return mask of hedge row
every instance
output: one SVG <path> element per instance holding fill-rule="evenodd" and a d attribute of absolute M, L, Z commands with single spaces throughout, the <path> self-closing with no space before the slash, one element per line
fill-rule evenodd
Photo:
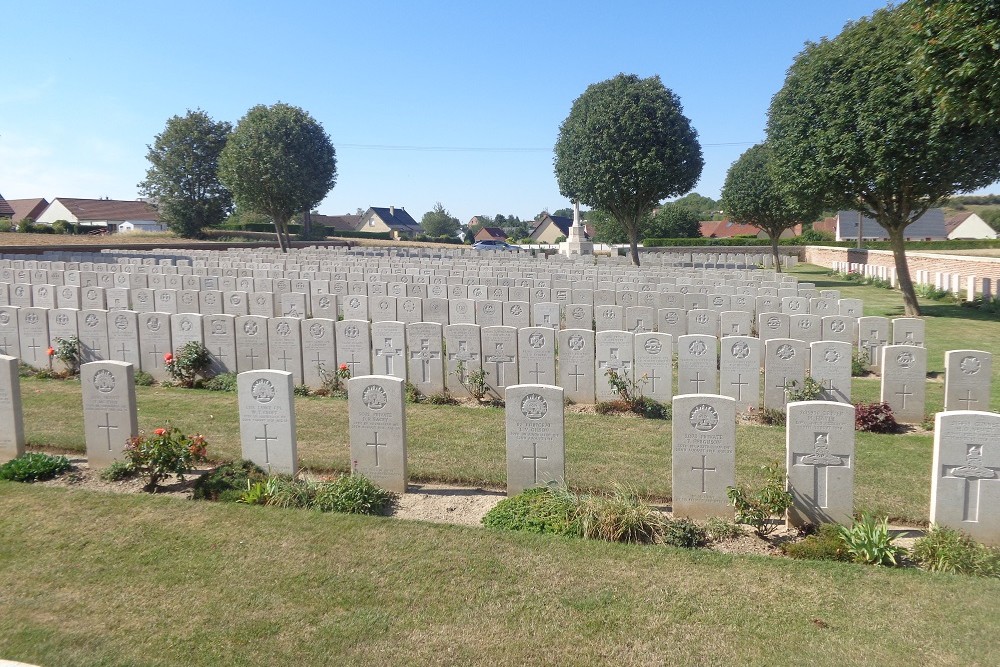
<path fill-rule="evenodd" d="M 329 228 L 324 228 L 325 235 L 333 237 L 352 238 L 360 238 L 390 240 L 392 237 L 390 232 L 342 231 Z M 230 226 L 223 225 L 220 229 L 230 231 L 245 231 L 271 233 L 275 232 L 273 223 L 247 223 L 245 224 Z M 288 227 L 289 234 L 294 235 L 299 235 L 302 231 L 302 224 L 290 223 Z"/>
<path fill-rule="evenodd" d="M 735 238 L 711 238 L 645 239 L 642 243 L 646 248 L 657 247 L 712 246 L 720 247 L 731 246 L 771 246 L 768 239 L 733 237 Z M 911 241 L 906 243 L 907 250 L 920 251 L 986 248 L 1000 248 L 1000 239 L 976 239 L 973 240 L 923 241 Z M 801 240 L 796 238 L 779 240 L 779 246 L 802 246 L 806 245 L 851 248 L 856 247 L 856 241 L 825 241 L 821 242 Z M 868 241 L 863 244 L 863 249 L 880 250 L 891 250 L 891 243 L 882 241 Z"/>

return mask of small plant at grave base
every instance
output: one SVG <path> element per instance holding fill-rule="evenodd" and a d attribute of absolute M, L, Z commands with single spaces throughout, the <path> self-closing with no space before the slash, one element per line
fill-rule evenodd
<path fill-rule="evenodd" d="M 199 435 L 187 436 L 175 427 L 156 428 L 149 436 L 142 434 L 129 439 L 124 450 L 125 459 L 137 473 L 146 480 L 145 491 L 154 493 L 160 481 L 172 474 L 183 482 L 185 474 L 192 472 L 195 463 L 205 460 L 207 445 L 203 436 Z"/>
<path fill-rule="evenodd" d="M 626 406 L 628 410 L 636 412 L 636 407 L 643 397 L 642 390 L 643 385 L 648 381 L 648 377 L 644 375 L 638 378 L 630 377 L 627 371 L 620 373 L 615 369 L 609 367 L 605 373 L 612 391 Z"/>
<path fill-rule="evenodd" d="M 164 356 L 164 366 L 171 378 L 181 386 L 189 388 L 193 387 L 198 376 L 204 377 L 210 366 L 211 362 L 210 354 L 203 344 L 196 341 L 186 343 L 174 354 L 168 352 Z"/>
<path fill-rule="evenodd" d="M 317 485 L 316 492 L 311 507 L 319 511 L 372 515 L 386 515 L 399 499 L 396 494 L 379 487 L 362 475 L 344 475 L 334 481 Z"/>
<path fill-rule="evenodd" d="M 230 392 L 237 392 L 237 374 L 230 372 L 228 373 L 222 373 L 211 378 L 204 380 L 201 385 L 201 388 L 211 391 Z"/>
<path fill-rule="evenodd" d="M 70 469 L 71 465 L 68 459 L 64 456 L 53 456 L 42 453 L 27 453 L 0 465 L 0 480 L 23 482 L 33 482 L 51 479 L 64 473 Z"/>
<path fill-rule="evenodd" d="M 263 480 L 255 481 L 248 479 L 246 483 L 246 489 L 236 501 L 240 503 L 254 505 L 269 505 L 274 496 L 278 482 L 276 478 L 268 478 Z"/>
<path fill-rule="evenodd" d="M 321 364 L 318 370 L 322 386 L 321 389 L 317 390 L 317 395 L 340 396 L 346 395 L 346 386 L 347 382 L 351 377 L 350 369 L 346 363 L 341 363 L 333 373 L 328 371 Z"/>
<path fill-rule="evenodd" d="M 895 538 L 889 533 L 887 516 L 880 520 L 867 513 L 863 513 L 861 519 L 855 521 L 852 527 L 838 526 L 839 531 L 846 545 L 846 549 L 854 562 L 881 566 L 886 565 L 896 566 L 900 557 L 906 554 L 906 550 L 902 547 L 892 544 Z"/>
<path fill-rule="evenodd" d="M 810 376 L 805 376 L 801 389 L 796 389 L 799 383 L 795 380 L 789 381 L 785 386 L 785 391 L 788 402 L 807 401 L 811 401 L 822 400 L 823 394 L 823 389 L 822 384 Z"/>
<path fill-rule="evenodd" d="M 735 507 L 737 521 L 750 525 L 761 538 L 770 534 L 777 528 L 777 524 L 769 522 L 770 517 L 783 515 L 791 505 L 793 501 L 791 493 L 785 489 L 785 475 L 776 461 L 768 465 L 759 467 L 764 480 L 757 486 L 727 487 L 727 497 Z"/>
<path fill-rule="evenodd" d="M 935 415 L 931 414 L 925 413 L 920 425 L 923 430 L 928 431 L 933 431 L 935 424 Z"/>
<path fill-rule="evenodd" d="M 457 365 L 454 373 L 458 378 L 461 384 L 476 401 L 482 401 L 490 391 L 486 381 L 486 372 L 482 368 L 466 373 L 467 368 L 465 362 L 460 360 Z"/>
<path fill-rule="evenodd" d="M 691 549 L 703 546 L 708 540 L 708 532 L 696 523 L 686 518 L 678 518 L 667 521 L 664 526 L 661 541 L 668 546 Z"/>
<path fill-rule="evenodd" d="M 851 373 L 852 377 L 862 377 L 867 375 L 870 362 L 869 354 L 867 350 L 859 351 L 855 350 L 852 355 Z"/>
<path fill-rule="evenodd" d="M 301 397 L 306 397 L 310 396 L 310 390 L 308 386 L 304 384 L 300 384 L 293 387 L 293 395 Z"/>
<path fill-rule="evenodd" d="M 746 532 L 738 523 L 717 517 L 712 517 L 705 522 L 705 531 L 709 539 L 716 542 L 730 541 L 744 536 Z"/>
<path fill-rule="evenodd" d="M 891 407 L 888 403 L 860 403 L 855 405 L 855 427 L 857 431 L 877 433 L 895 433 L 899 427 L 894 417 Z"/>
<path fill-rule="evenodd" d="M 406 381 L 404 384 L 404 391 L 405 401 L 408 403 L 423 403 L 424 397 L 412 382 Z"/>
<path fill-rule="evenodd" d="M 802 540 L 781 544 L 781 550 L 788 556 L 795 559 L 845 561 L 851 561 L 852 557 L 848 552 L 847 547 L 837 524 L 821 524 L 815 533 L 807 536 Z"/>
<path fill-rule="evenodd" d="M 454 405 L 458 403 L 456 399 L 450 395 L 447 391 L 437 393 L 428 395 L 426 398 L 427 403 L 434 405 Z"/>
<path fill-rule="evenodd" d="M 99 475 L 101 480 L 107 482 L 117 482 L 132 477 L 136 472 L 129 463 L 124 461 L 113 461 L 110 465 L 102 470 Z"/>
<path fill-rule="evenodd" d="M 78 375 L 80 370 L 81 352 L 81 347 L 79 339 L 73 335 L 68 338 L 57 337 L 55 340 L 55 345 L 47 350 L 50 356 L 62 362 L 65 367 L 65 373 L 67 377 L 72 377 Z"/>
<path fill-rule="evenodd" d="M 784 426 L 786 422 L 786 415 L 784 410 L 772 408 L 768 408 L 761 406 L 755 410 L 751 405 L 746 412 L 750 420 L 765 426 Z"/>
<path fill-rule="evenodd" d="M 643 396 L 638 399 L 632 411 L 648 419 L 672 420 L 672 406 L 668 403 L 663 403 L 647 397 Z"/>
<path fill-rule="evenodd" d="M 267 480 L 267 474 L 259 465 L 247 460 L 239 460 L 234 462 L 222 464 L 213 470 L 199 477 L 193 485 L 193 499 L 198 500 L 205 500 L 227 502 L 233 502 L 239 500 L 247 490 L 247 483 Z"/>
<path fill-rule="evenodd" d="M 501 501 L 483 517 L 482 522 L 485 527 L 497 530 L 513 530 L 571 536 L 583 536 L 577 510 L 580 502 L 575 496 L 564 490 L 550 487 L 534 487 Z"/>
<path fill-rule="evenodd" d="M 155 378 L 148 372 L 140 370 L 136 370 L 134 374 L 134 382 L 136 386 L 153 386 L 155 383 Z"/>
<path fill-rule="evenodd" d="M 613 542 L 648 544 L 660 541 L 664 534 L 666 518 L 662 513 L 648 505 L 633 488 L 619 487 L 609 496 L 590 496 L 580 500 L 577 512 L 583 537 L 590 539 L 598 539 Z"/>
<path fill-rule="evenodd" d="M 961 531 L 940 525 L 932 525 L 925 535 L 914 543 L 911 555 L 920 568 L 933 572 L 942 572 L 996 578 L 1000 578 L 1000 548 L 987 546 L 977 542 Z"/>

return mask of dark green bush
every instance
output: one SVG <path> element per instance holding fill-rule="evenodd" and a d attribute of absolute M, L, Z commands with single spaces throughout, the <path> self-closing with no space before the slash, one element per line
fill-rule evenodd
<path fill-rule="evenodd" d="M 582 537 L 581 525 L 577 517 L 578 500 L 570 494 L 564 491 L 547 487 L 539 487 L 526 490 L 515 496 L 504 499 L 485 515 L 482 521 L 485 527 L 500 530 L 515 530 Z"/>
<path fill-rule="evenodd" d="M 253 482 L 266 480 L 267 475 L 263 469 L 251 461 L 245 460 L 240 460 L 235 462 L 223 464 L 198 478 L 193 485 L 193 497 L 197 500 L 228 501 L 233 502 L 240 498 L 247 489 L 248 481 Z"/>
<path fill-rule="evenodd" d="M 810 535 L 799 541 L 786 543 L 781 546 L 782 551 L 791 558 L 812 560 L 853 561 L 852 557 L 848 552 L 843 538 L 837 524 L 822 524 L 815 534 Z"/>
<path fill-rule="evenodd" d="M 212 391 L 233 392 L 237 392 L 237 374 L 231 372 L 217 375 L 201 382 L 201 388 Z"/>
<path fill-rule="evenodd" d="M 122 461 L 114 461 L 106 468 L 101 471 L 99 475 L 100 479 L 107 482 L 114 482 L 126 479 L 135 475 L 136 471 L 128 462 Z"/>
<path fill-rule="evenodd" d="M 72 466 L 66 456 L 53 456 L 42 453 L 27 453 L 0 465 L 0 480 L 24 482 L 31 482 L 48 480 L 64 473 Z"/>
<path fill-rule="evenodd" d="M 387 514 L 398 499 L 395 494 L 379 487 L 362 475 L 345 475 L 332 482 L 318 485 L 311 507 L 324 512 L 336 512 L 357 514 L 380 515 Z"/>
<path fill-rule="evenodd" d="M 708 538 L 706 530 L 689 519 L 683 518 L 671 519 L 663 525 L 662 541 L 665 545 L 683 548 L 696 548 L 705 544 Z"/>
<path fill-rule="evenodd" d="M 155 383 L 155 379 L 150 373 L 140 370 L 136 370 L 134 374 L 134 381 L 136 386 L 151 386 Z"/>

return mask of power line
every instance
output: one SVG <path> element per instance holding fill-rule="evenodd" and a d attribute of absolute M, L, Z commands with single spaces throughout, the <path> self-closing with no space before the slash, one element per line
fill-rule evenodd
<path fill-rule="evenodd" d="M 553 148 L 513 147 L 470 147 L 448 146 L 425 146 L 370 144 L 349 143 L 336 144 L 337 148 L 364 150 L 399 151 L 438 152 L 486 152 L 505 153 L 551 152 Z M 719 143 L 706 143 L 700 145 L 707 147 L 750 146 L 757 142 L 723 142 Z"/>

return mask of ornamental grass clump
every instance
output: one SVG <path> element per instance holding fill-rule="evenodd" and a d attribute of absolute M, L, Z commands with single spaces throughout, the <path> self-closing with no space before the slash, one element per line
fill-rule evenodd
<path fill-rule="evenodd" d="M 860 519 L 855 521 L 851 527 L 838 526 L 839 531 L 846 545 L 846 549 L 852 558 L 854 562 L 879 566 L 890 565 L 894 566 L 899 565 L 899 559 L 906 554 L 906 548 L 893 544 L 895 537 L 890 534 L 888 527 L 888 518 L 878 519 L 865 512 Z"/>
<path fill-rule="evenodd" d="M 660 512 L 646 503 L 633 488 L 619 487 L 609 496 L 592 496 L 582 499 L 576 512 L 578 516 L 583 537 L 590 539 L 600 539 L 604 541 L 649 544 L 661 541 L 667 521 L 666 517 Z"/>
<path fill-rule="evenodd" d="M 151 493 L 155 491 L 160 482 L 171 475 L 176 475 L 181 482 L 194 468 L 194 464 L 206 459 L 207 444 L 204 437 L 200 435 L 187 436 L 175 427 L 156 428 L 151 435 L 141 434 L 129 439 L 124 450 L 124 457 L 134 471 L 146 480 L 144 490 Z"/>
<path fill-rule="evenodd" d="M 977 542 L 968 535 L 956 529 L 939 525 L 932 525 L 925 536 L 915 541 L 912 551 L 913 560 L 923 569 L 933 572 L 940 572 L 996 578 L 1000 578 L 1000 548 L 987 546 Z"/>

